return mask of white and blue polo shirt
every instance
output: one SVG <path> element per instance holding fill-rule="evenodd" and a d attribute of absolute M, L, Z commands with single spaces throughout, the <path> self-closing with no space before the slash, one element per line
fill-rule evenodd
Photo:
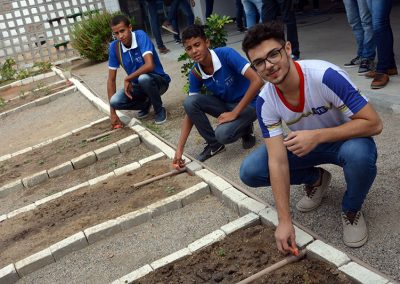
<path fill-rule="evenodd" d="M 242 99 L 246 92 L 250 84 L 250 82 L 244 75 L 247 69 L 251 66 L 246 59 L 241 56 L 238 52 L 231 48 L 227 47 L 222 47 L 210 50 L 214 69 L 214 73 L 211 75 L 207 75 L 202 69 L 199 63 L 196 63 L 189 74 L 189 95 L 199 94 L 203 85 L 216 96 L 225 102 L 236 103 Z M 250 104 L 255 107 L 256 98 Z"/>
<path fill-rule="evenodd" d="M 144 56 L 149 53 L 153 55 L 153 59 L 155 64 L 155 68 L 153 72 L 154 73 L 159 75 L 169 82 L 171 81 L 170 77 L 164 72 L 163 67 L 160 61 L 157 53 L 153 44 L 150 39 L 147 35 L 143 30 L 132 31 L 132 42 L 131 47 L 127 48 L 118 40 L 114 40 L 109 47 L 109 68 L 115 70 L 119 68 L 121 61 L 122 63 L 123 67 L 128 75 L 133 73 L 139 68 L 145 64 Z M 137 83 L 137 78 L 131 81 Z"/>
<path fill-rule="evenodd" d="M 271 83 L 267 83 L 261 91 L 257 100 L 257 114 L 261 130 L 264 138 L 277 136 L 283 134 L 282 125 L 282 120 L 286 123 L 290 130 L 294 131 L 299 130 L 309 130 L 334 127 L 342 124 L 350 120 L 350 117 L 362 109 L 368 102 L 366 98 L 361 94 L 350 80 L 348 74 L 335 65 L 321 60 L 304 60 L 295 62 L 296 69 L 300 77 L 300 102 L 298 106 L 294 107 L 287 102 L 283 95 L 277 87 Z"/>

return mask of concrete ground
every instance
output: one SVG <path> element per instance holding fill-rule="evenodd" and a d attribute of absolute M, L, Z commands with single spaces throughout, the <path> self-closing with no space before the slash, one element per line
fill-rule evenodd
<path fill-rule="evenodd" d="M 348 253 L 357 257 L 395 279 L 400 281 L 400 258 L 398 254 L 398 236 L 400 235 L 399 212 L 400 196 L 398 192 L 400 185 L 398 178 L 400 150 L 397 137 L 400 137 L 400 126 L 398 122 L 400 117 L 400 76 L 390 77 L 390 82 L 385 88 L 375 91 L 370 89 L 370 81 L 357 74 L 357 69 L 348 69 L 350 77 L 378 110 L 384 122 L 384 132 L 376 138 L 379 153 L 378 168 L 378 175 L 363 208 L 369 228 L 369 241 L 360 249 L 348 249 L 343 244 L 341 238 L 340 203 L 345 186 L 342 171 L 339 167 L 327 166 L 333 175 L 331 187 L 321 207 L 314 211 L 306 214 L 300 213 L 293 209 L 293 217 L 300 223 L 318 234 L 328 242 Z M 341 66 L 356 55 L 355 41 L 344 13 L 334 13 L 330 9 L 327 13 L 316 15 L 306 14 L 298 17 L 299 36 L 302 59 L 323 59 Z M 184 81 L 180 74 L 180 65 L 176 60 L 184 49 L 172 42 L 172 36 L 164 36 L 165 42 L 171 52 L 160 57 L 166 71 L 172 78 L 169 90 L 162 97 L 169 114 L 180 112 L 182 102 L 186 95 L 181 92 Z M 235 182 L 245 187 L 239 180 L 238 171 L 242 160 L 252 150 L 243 150 L 239 142 L 228 145 L 226 151 L 209 160 L 205 164 Z M 84 63 L 71 71 L 77 75 L 100 97 L 106 101 L 107 62 L 94 65 Z M 180 129 L 180 119 L 171 115 L 169 121 L 162 126 L 153 128 L 176 146 Z M 397 55 L 396 60 L 400 63 L 400 33 L 398 28 L 400 24 L 400 3 L 396 0 L 391 17 L 395 40 L 394 50 Z M 187 153 L 194 156 L 203 149 L 202 141 L 193 130 L 185 149 Z M 228 46 L 241 51 L 241 41 L 244 35 L 236 31 L 233 24 L 229 28 Z M 273 205 L 273 198 L 270 188 L 249 189 Z M 293 186 L 291 201 L 292 208 L 303 193 L 299 187 Z M 257 126 L 257 144 L 262 144 L 261 136 Z M 118 77 L 119 86 L 121 86 L 123 74 L 120 70 Z M 152 120 L 146 120 L 147 124 L 152 124 Z M 134 112 L 126 112 L 133 116 Z"/>

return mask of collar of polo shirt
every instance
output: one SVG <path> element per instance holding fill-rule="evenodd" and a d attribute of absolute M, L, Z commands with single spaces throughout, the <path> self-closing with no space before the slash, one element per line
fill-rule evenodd
<path fill-rule="evenodd" d="M 214 73 L 210 75 L 205 74 L 201 67 L 199 63 L 198 66 L 202 76 L 202 79 L 207 79 L 212 77 L 216 71 L 218 71 L 222 66 L 222 65 L 219 59 L 214 50 L 209 49 L 209 50 L 211 54 L 212 60 L 213 65 Z"/>

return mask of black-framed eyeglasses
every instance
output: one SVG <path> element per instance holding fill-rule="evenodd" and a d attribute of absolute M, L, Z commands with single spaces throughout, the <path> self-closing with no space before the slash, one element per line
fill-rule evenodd
<path fill-rule="evenodd" d="M 279 62 L 282 58 L 281 50 L 286 46 L 284 44 L 281 48 L 270 51 L 264 58 L 255 60 L 251 65 L 255 68 L 257 72 L 261 72 L 265 70 L 266 68 L 266 61 L 267 61 L 272 64 L 275 64 Z"/>

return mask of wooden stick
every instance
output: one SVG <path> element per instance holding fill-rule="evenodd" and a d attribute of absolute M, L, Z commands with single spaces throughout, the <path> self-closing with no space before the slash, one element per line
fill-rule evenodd
<path fill-rule="evenodd" d="M 138 187 L 143 186 L 148 184 L 166 177 L 172 176 L 178 174 L 179 174 L 186 171 L 186 167 L 185 167 L 180 170 L 174 170 L 149 179 L 143 181 L 135 184 L 134 183 L 133 187 Z"/>
<path fill-rule="evenodd" d="M 106 136 L 111 134 L 119 130 L 120 129 L 114 129 L 109 131 L 108 131 L 98 135 L 92 137 L 84 140 L 86 142 L 91 142 Z"/>
<path fill-rule="evenodd" d="M 250 283 L 263 276 L 288 264 L 294 262 L 298 261 L 306 255 L 306 250 L 301 250 L 298 256 L 290 256 L 268 267 L 237 283 L 238 284 L 246 284 Z"/>

